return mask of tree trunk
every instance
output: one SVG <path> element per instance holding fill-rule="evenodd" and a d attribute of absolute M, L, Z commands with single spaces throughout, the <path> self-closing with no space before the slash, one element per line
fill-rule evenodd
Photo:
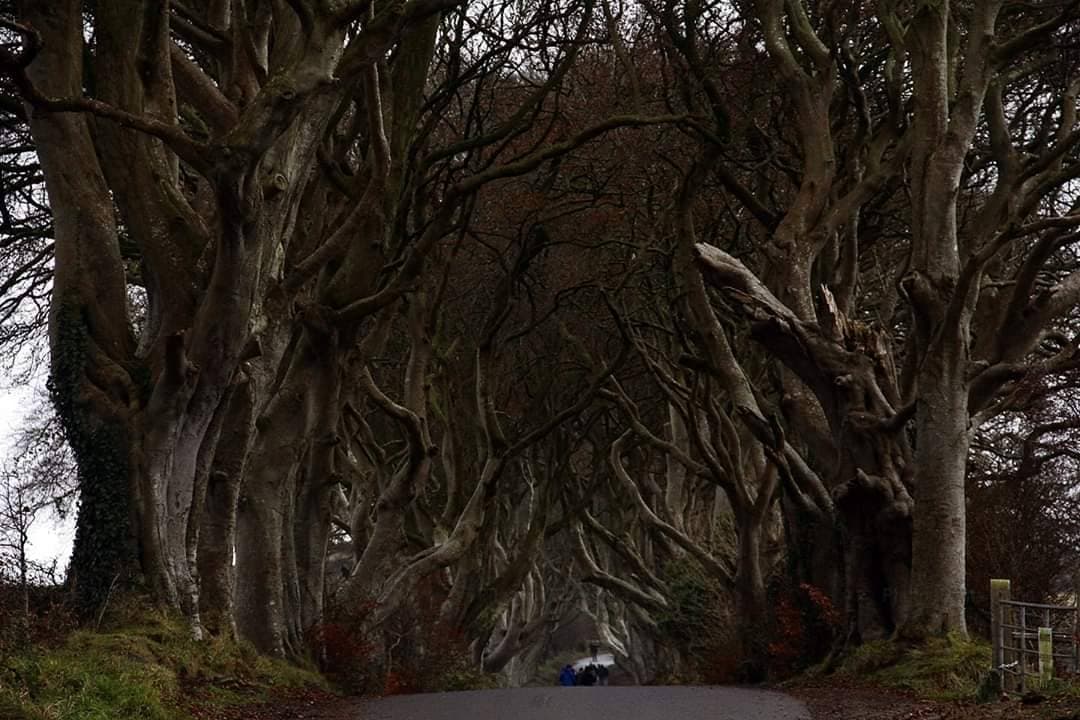
<path fill-rule="evenodd" d="M 738 562 L 735 580 L 736 596 L 736 607 L 739 619 L 739 636 L 743 657 L 763 672 L 767 658 L 767 628 L 768 606 L 764 576 L 761 565 L 764 524 L 758 518 L 746 517 L 738 520 Z"/>
<path fill-rule="evenodd" d="M 142 391 L 126 378 L 135 345 L 127 321 L 125 280 L 111 198 L 93 142 L 89 120 L 84 114 L 32 112 L 28 115 L 49 198 L 55 239 L 55 266 L 49 322 L 51 360 L 49 392 L 79 467 L 80 505 L 69 578 L 79 609 L 90 614 L 104 601 L 114 580 L 132 572 L 137 555 L 131 528 L 138 515 L 128 472 L 130 439 L 127 430 L 131 408 L 139 404 Z M 77 0 L 62 0 L 54 3 L 29 3 L 26 20 L 41 34 L 42 48 L 28 69 L 28 77 L 43 92 L 56 98 L 81 95 L 83 74 L 82 3 Z"/>
<path fill-rule="evenodd" d="M 235 616 L 235 581 L 234 558 L 236 546 L 237 509 L 244 466 L 253 427 L 253 410 L 254 392 L 251 381 L 245 378 L 231 390 L 214 460 L 206 481 L 198 539 L 198 563 L 201 617 L 209 633 L 237 639 Z"/>
<path fill-rule="evenodd" d="M 209 479 L 204 505 L 199 541 L 198 559 L 200 615 L 207 630 L 212 634 L 237 639 L 234 611 L 235 574 L 233 564 L 233 556 L 235 551 L 236 509 L 240 488 L 240 478 L 222 473 L 213 473 Z"/>
<path fill-rule="evenodd" d="M 301 601 L 294 528 L 299 498 L 297 485 L 304 480 L 304 460 L 312 450 L 312 436 L 323 413 L 332 413 L 336 419 L 338 383 L 336 333 L 323 337 L 314 326 L 305 328 L 290 355 L 282 360 L 289 367 L 278 391 L 255 424 L 256 431 L 238 507 L 237 559 L 237 625 L 241 636 L 263 651 L 280 657 L 296 647 L 300 625 Z M 329 523 L 329 512 L 318 522 Z M 318 482 L 333 481 L 328 477 L 319 477 Z"/>
<path fill-rule="evenodd" d="M 29 564 L 27 549 L 29 543 L 28 530 L 28 521 L 26 508 L 20 506 L 15 509 L 15 514 L 18 519 L 19 526 L 16 530 L 18 535 L 17 544 L 19 579 L 19 585 L 18 589 L 21 606 L 18 613 L 16 643 L 19 649 L 27 651 L 30 647 L 30 632 L 31 626 L 30 603 Z"/>
<path fill-rule="evenodd" d="M 321 356 L 320 379 L 313 392 L 311 403 L 315 418 L 312 431 L 315 436 L 309 446 L 309 460 L 299 489 L 294 523 L 299 599 L 299 630 L 303 635 L 313 626 L 322 621 L 325 596 L 325 565 L 330 535 L 333 498 L 341 478 L 336 469 L 334 459 L 339 441 L 338 432 L 341 398 L 341 372 L 337 366 L 337 353 L 332 351 L 336 343 L 326 343 L 325 353 Z"/>
<path fill-rule="evenodd" d="M 904 637 L 915 640 L 954 632 L 966 636 L 965 603 L 965 477 L 969 438 L 966 384 L 963 375 L 963 352 L 956 353 L 955 345 L 951 352 L 930 355 L 919 378 L 920 398 L 916 421 L 919 440 L 915 455 L 916 483 L 910 618 L 901 632 Z"/>
<path fill-rule="evenodd" d="M 238 505 L 236 547 L 236 624 L 240 637 L 250 642 L 262 652 L 280 657 L 285 655 L 286 628 L 281 561 L 281 542 L 284 529 L 281 517 L 281 489 L 276 482 L 277 478 L 252 469 L 246 474 Z"/>

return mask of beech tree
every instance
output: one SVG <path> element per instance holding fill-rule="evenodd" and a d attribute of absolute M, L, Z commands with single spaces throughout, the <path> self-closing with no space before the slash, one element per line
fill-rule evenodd
<path fill-rule="evenodd" d="M 878 566 L 886 575 L 889 594 L 875 593 L 888 619 L 906 638 L 964 631 L 964 476 L 971 433 L 1007 405 L 1017 382 L 1070 369 L 1075 363 L 1075 337 L 1057 332 L 1076 309 L 1075 277 L 1067 275 L 1049 287 L 1036 286 L 1037 276 L 1056 267 L 1052 256 L 1073 243 L 1074 202 L 1069 186 L 1075 175 L 1076 93 L 1074 61 L 1053 47 L 1075 29 L 1072 8 L 1023 9 L 992 2 L 970 6 L 918 4 L 909 10 L 889 5 L 845 19 L 802 5 L 764 2 L 749 11 L 790 120 L 788 139 L 800 149 L 786 195 L 756 196 L 742 183 L 733 191 L 767 232 L 760 260 L 744 261 L 723 248 L 699 243 L 694 252 L 704 277 L 750 325 L 752 335 L 790 373 L 783 385 L 791 416 L 805 419 L 797 427 L 813 438 L 806 419 L 823 417 L 839 460 L 834 492 L 842 511 L 860 493 L 853 512 L 876 521 Z M 876 318 L 860 308 L 860 278 L 884 232 L 904 251 L 883 278 L 900 293 Z M 872 223 L 884 203 L 896 204 L 890 227 Z M 704 169 L 727 162 L 723 143 L 705 157 Z M 912 522 L 909 586 L 903 524 Z M 1057 68 L 1055 80 L 1034 70 L 1045 63 Z"/>
<path fill-rule="evenodd" d="M 681 184 L 653 221 L 681 250 L 674 265 L 693 339 L 684 362 L 660 356 L 667 387 L 687 389 L 678 378 L 690 368 L 712 378 L 746 442 L 724 441 L 723 448 L 748 447 L 780 475 L 786 497 L 821 525 L 814 544 L 836 548 L 851 642 L 898 631 L 911 638 L 964 630 L 964 481 L 969 439 L 990 418 L 1026 402 L 1020 386 L 1075 369 L 1072 242 L 1075 117 L 1074 57 L 1057 52 L 1075 21 L 1069 9 L 1024 10 L 1003 6 L 890 8 L 833 15 L 824 8 L 766 2 L 734 9 L 718 5 L 659 3 L 646 6 L 670 64 L 671 106 L 687 109 L 702 144 L 684 160 Z M 764 376 L 755 365 L 743 328 L 775 367 Z M 835 521 L 847 530 L 841 546 L 829 528 Z"/>
<path fill-rule="evenodd" d="M 468 223 L 474 195 L 489 182 L 529 172 L 612 128 L 654 122 L 644 117 L 614 118 L 559 139 L 542 132 L 522 142 L 593 29 L 591 3 L 469 6 L 437 0 L 377 7 L 369 3 L 195 3 L 83 7 L 74 1 L 22 4 L 18 19 L 5 18 L 4 74 L 21 98 L 48 193 L 55 243 L 50 326 L 53 396 L 81 469 L 82 506 L 73 573 L 87 600 L 100 599 L 109 552 L 116 567 L 135 556 L 157 598 L 184 611 L 194 632 L 237 630 L 269 653 L 300 652 L 303 628 L 321 613 L 323 565 L 338 474 L 337 447 L 345 401 L 359 387 L 405 423 L 423 422 L 422 359 L 405 405 L 393 403 L 370 382 L 363 367 L 380 342 L 379 327 L 417 284 L 434 249 Z M 496 452 L 448 545 L 419 563 L 423 575 L 445 565 L 476 541 L 480 505 L 505 458 Z M 523 68 L 514 52 L 524 42 L 535 50 Z"/>

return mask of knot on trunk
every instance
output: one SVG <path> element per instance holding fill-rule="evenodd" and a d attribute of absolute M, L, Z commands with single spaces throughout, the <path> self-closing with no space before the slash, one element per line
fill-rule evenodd
<path fill-rule="evenodd" d="M 288 177 L 283 172 L 275 172 L 268 175 L 264 184 L 264 196 L 267 198 L 272 198 L 282 193 L 288 189 L 289 183 Z"/>

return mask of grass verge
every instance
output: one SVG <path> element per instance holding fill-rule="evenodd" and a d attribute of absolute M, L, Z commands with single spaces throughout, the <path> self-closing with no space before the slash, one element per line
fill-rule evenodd
<path fill-rule="evenodd" d="M 190 637 L 183 622 L 162 612 L 143 612 L 103 631 L 76 631 L 58 646 L 0 658 L 0 720 L 186 720 L 227 716 L 230 710 L 255 705 L 308 690 L 327 690 L 326 682 L 316 671 L 258 655 L 252 647 L 216 639 L 196 643 Z"/>
<path fill-rule="evenodd" d="M 910 691 L 922 697 L 938 700 L 969 700 L 976 697 L 980 683 L 986 675 L 991 664 L 991 647 L 986 643 L 955 637 L 932 639 L 919 646 L 910 646 L 887 640 L 865 643 L 845 658 L 835 672 L 839 678 L 849 678 L 876 685 Z"/>

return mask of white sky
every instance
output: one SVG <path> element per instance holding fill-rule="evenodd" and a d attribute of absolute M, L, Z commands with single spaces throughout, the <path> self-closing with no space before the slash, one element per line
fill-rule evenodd
<path fill-rule="evenodd" d="M 31 528 L 29 555 L 34 560 L 46 563 L 56 560 L 58 567 L 62 572 L 69 558 L 74 535 L 74 512 L 66 519 L 62 520 L 49 511 L 43 511 L 41 516 Z M 0 459 L 7 457 L 15 435 L 25 414 L 32 408 L 36 387 L 27 387 L 6 388 L 0 387 Z"/>

